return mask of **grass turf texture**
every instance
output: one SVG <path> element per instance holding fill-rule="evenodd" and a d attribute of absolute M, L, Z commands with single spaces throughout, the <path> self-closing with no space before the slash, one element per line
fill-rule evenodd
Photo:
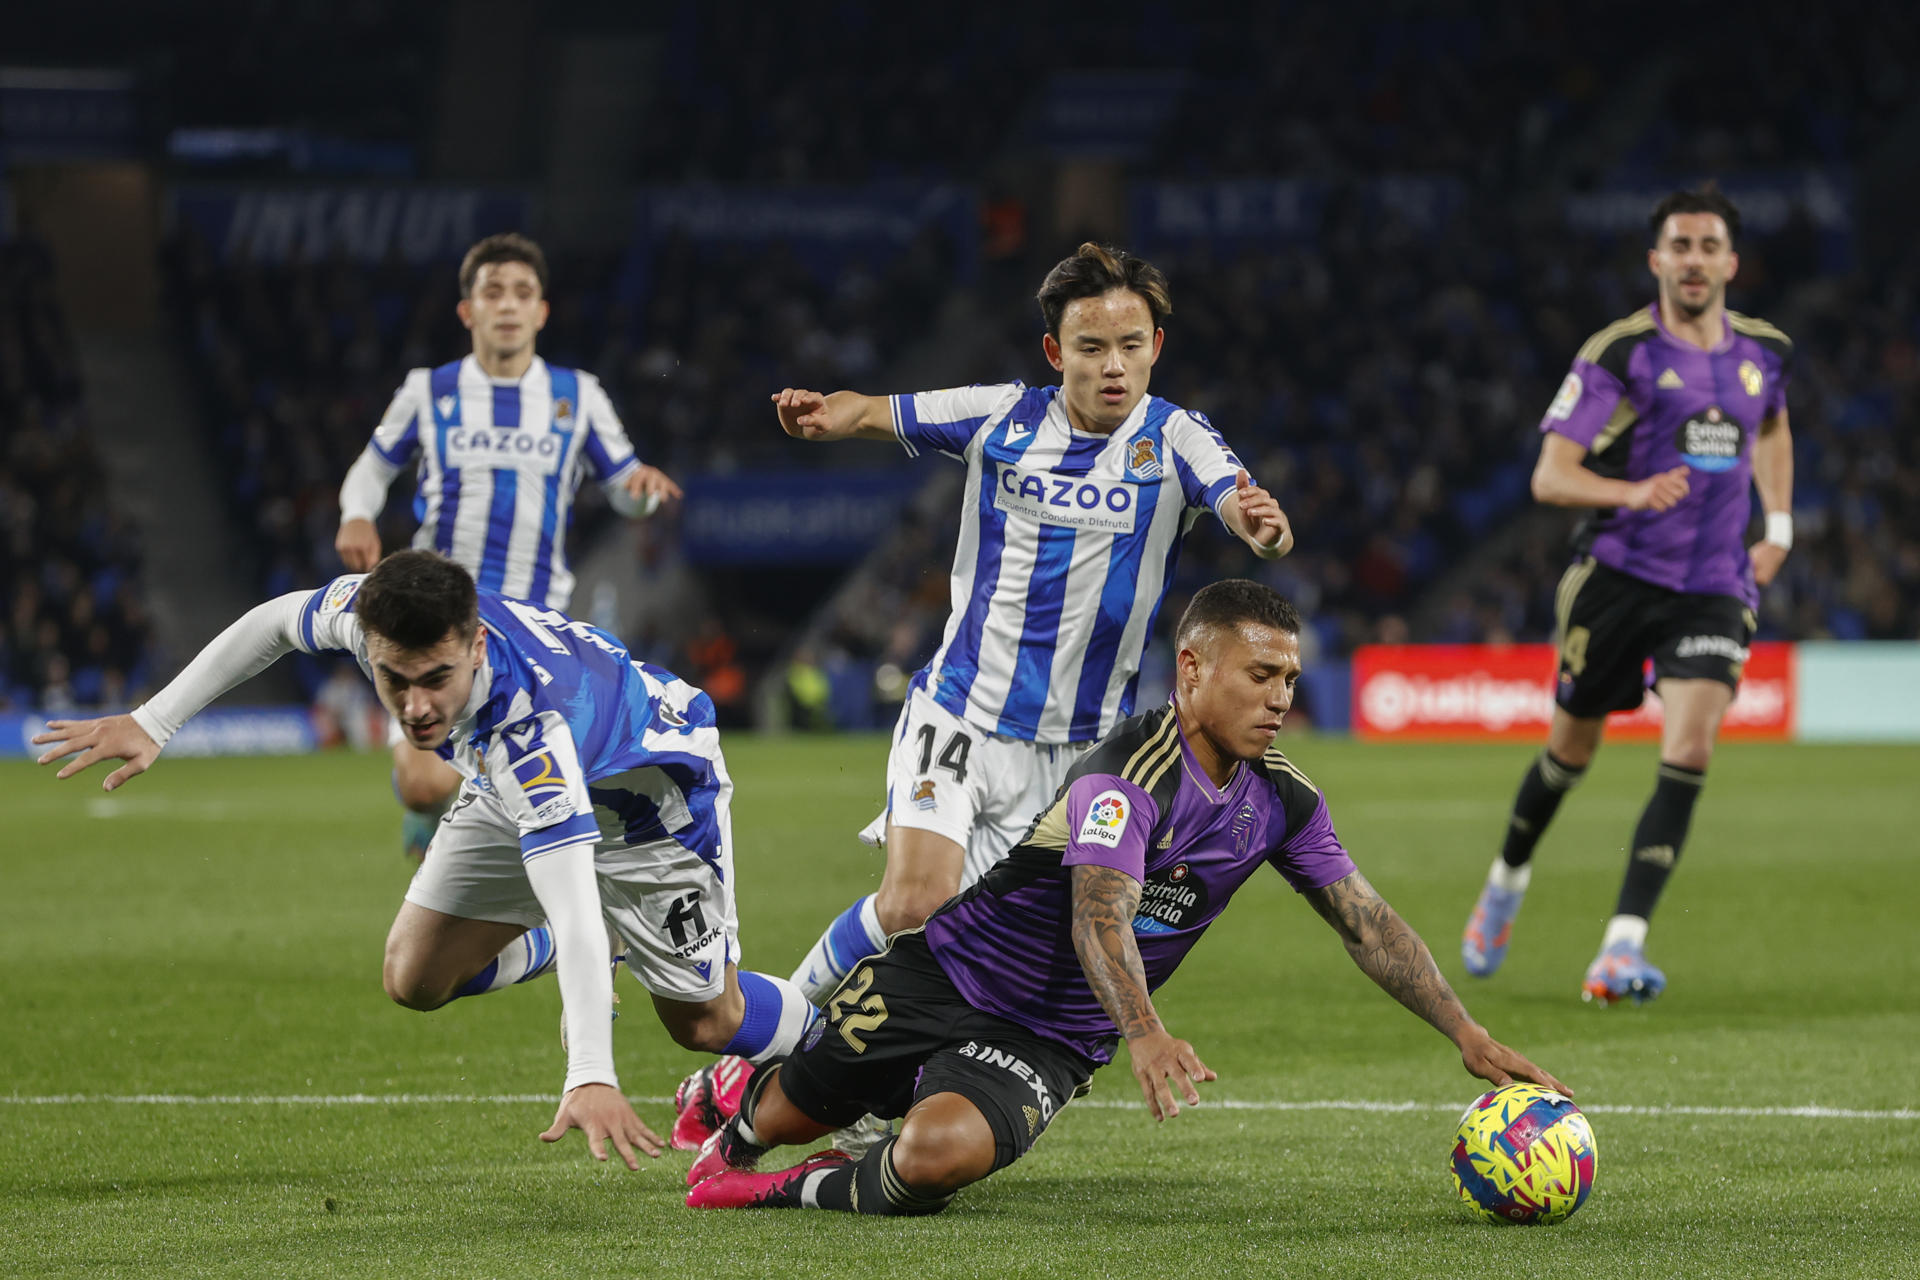
<path fill-rule="evenodd" d="M 1552 1230 L 1473 1224 L 1452 1201 L 1444 1164 L 1457 1114 L 1480 1089 L 1443 1040 L 1374 989 L 1276 876 L 1257 876 L 1157 1001 L 1169 1025 L 1221 1073 L 1204 1106 L 1156 1128 L 1121 1059 L 1027 1157 L 933 1219 L 900 1221 L 817 1213 L 696 1214 L 682 1206 L 687 1155 L 671 1153 L 637 1174 L 589 1163 L 580 1137 L 539 1144 L 563 1069 L 551 980 L 417 1015 L 388 1004 L 377 983 L 382 940 L 407 880 L 382 757 L 338 754 L 298 760 L 169 761 L 110 798 L 97 791 L 104 769 L 62 784 L 29 763 L 0 762 L 7 928 L 0 932 L 0 1064 L 10 1101 L 0 1101 L 0 1275 L 418 1275 L 1097 1275 L 1173 1269 L 1188 1275 L 1913 1276 L 1920 1206 L 1920 1119 L 1610 1112 L 1609 1107 L 1912 1109 L 1920 1028 L 1914 956 L 1920 749 L 1729 746 L 1719 755 L 1649 949 L 1673 985 L 1656 1005 L 1598 1011 L 1577 999 L 1654 766 L 1650 748 L 1610 746 L 1547 836 L 1505 970 L 1486 983 L 1462 977 L 1456 941 L 1530 751 L 1524 747 L 1387 747 L 1306 738 L 1285 745 L 1328 794 L 1337 827 L 1374 883 L 1423 933 L 1478 1018 L 1576 1088 L 1599 1137 L 1598 1190 L 1576 1219 Z M 851 839 L 879 792 L 882 740 L 735 738 L 728 742 L 746 958 L 784 974 L 834 912 L 878 881 L 879 860 Z M 672 1123 L 665 1096 L 697 1059 L 671 1045 L 626 977 L 616 1045 L 624 1085 L 658 1133 Z M 476 1101 L 149 1103 L 21 1100 L 141 1095 L 339 1098 L 351 1095 L 475 1095 Z M 1260 1110 L 1224 1106 L 1343 1099 L 1418 1102 L 1416 1110 Z"/>

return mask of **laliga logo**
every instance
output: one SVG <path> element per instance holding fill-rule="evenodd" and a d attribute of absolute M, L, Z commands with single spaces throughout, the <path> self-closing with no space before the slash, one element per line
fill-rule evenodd
<path fill-rule="evenodd" d="M 1500 680 L 1479 672 L 1448 679 L 1431 679 L 1384 671 L 1368 680 L 1360 692 L 1360 710 L 1365 721 L 1382 730 L 1392 732 L 1423 723 L 1473 723 L 1498 732 L 1516 723 L 1545 722 L 1551 715 L 1551 691 L 1526 680 Z"/>
<path fill-rule="evenodd" d="M 1125 807 L 1121 800 L 1116 796 L 1110 794 L 1101 798 L 1089 811 L 1089 821 L 1098 827 L 1107 828 L 1119 825 L 1125 821 Z"/>

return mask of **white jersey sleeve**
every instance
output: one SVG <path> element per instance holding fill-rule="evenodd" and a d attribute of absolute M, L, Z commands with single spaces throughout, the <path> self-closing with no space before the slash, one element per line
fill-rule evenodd
<path fill-rule="evenodd" d="M 297 647 L 307 653 L 334 651 L 345 652 L 355 657 L 364 669 L 370 669 L 366 656 L 365 633 L 354 605 L 366 574 L 349 574 L 338 577 L 316 591 L 298 593 L 301 601 L 293 639 Z"/>
<path fill-rule="evenodd" d="M 1018 382 L 972 386 L 889 396 L 894 432 L 909 456 L 917 456 L 928 448 L 958 458 L 968 457 L 968 450 L 1012 409 L 1026 388 Z"/>
<path fill-rule="evenodd" d="M 566 1091 L 588 1083 L 615 1084 L 610 1024 L 606 1014 L 613 993 L 593 859 L 599 831 L 574 737 L 564 717 L 555 710 L 539 710 L 496 731 L 484 754 L 486 778 L 519 830 L 522 856 L 530 883 L 552 927 L 567 1024 L 569 1057 Z"/>
<path fill-rule="evenodd" d="M 1237 473 L 1245 466 L 1205 416 L 1189 410 L 1180 410 L 1168 418 L 1164 433 L 1186 503 L 1191 507 L 1212 509 L 1225 526 L 1220 504 L 1235 489 Z"/>
<path fill-rule="evenodd" d="M 296 591 L 256 606 L 216 637 L 172 681 L 132 713 L 132 718 L 162 748 L 184 723 L 220 695 L 244 682 L 296 647 L 300 615 L 310 593 Z"/>
<path fill-rule="evenodd" d="M 629 472 L 640 465 L 635 449 L 605 390 L 597 378 L 583 371 L 578 373 L 581 410 L 587 435 L 583 455 L 588 470 L 601 485 L 611 487 L 624 481 Z"/>

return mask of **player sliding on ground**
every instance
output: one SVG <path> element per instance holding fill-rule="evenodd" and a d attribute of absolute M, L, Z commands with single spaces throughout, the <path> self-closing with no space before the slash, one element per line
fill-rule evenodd
<path fill-rule="evenodd" d="M 753 1076 L 739 1113 L 710 1138 L 690 1173 L 692 1207 L 811 1207 L 879 1214 L 937 1213 L 957 1191 L 1020 1158 L 1125 1036 L 1135 1077 L 1156 1120 L 1200 1101 L 1196 1083 L 1215 1079 L 1192 1045 L 1169 1033 L 1151 999 L 1242 884 L 1270 864 L 1332 925 L 1361 971 L 1455 1043 L 1469 1072 L 1501 1086 L 1519 1078 L 1566 1092 L 1556 1079 L 1490 1036 L 1461 1006 L 1417 935 L 1361 876 L 1336 836 L 1322 795 L 1272 744 L 1300 674 L 1298 614 L 1269 588 L 1235 579 L 1200 590 L 1178 626 L 1177 682 L 1172 705 L 1124 721 L 1071 770 L 1068 784 L 1005 859 L 916 929 L 893 936 L 881 956 L 860 964 L 829 1001 L 828 1016 L 796 1055 Z M 830 1150 L 775 1174 L 754 1170 L 767 1147 L 810 1142 L 866 1112 L 905 1117 L 902 1128 L 856 1161 Z M 1282 1016 L 1255 1003 L 1249 1016 Z"/>
<path fill-rule="evenodd" d="M 1462 955 L 1469 974 L 1488 977 L 1501 966 L 1530 877 L 1534 849 L 1567 792 L 1579 783 L 1597 751 L 1609 712 L 1640 707 L 1649 659 L 1664 715 L 1656 786 L 1638 821 L 1615 909 L 1583 982 L 1583 998 L 1603 1004 L 1656 998 L 1667 979 L 1644 955 L 1650 917 L 1681 854 L 1723 717 L 1734 700 L 1753 635 L 1758 593 L 1778 572 L 1792 543 L 1793 454 L 1786 402 L 1792 347 L 1785 334 L 1766 322 L 1726 310 L 1725 289 L 1737 270 L 1738 212 L 1719 191 L 1674 192 L 1653 211 L 1648 266 L 1658 283 L 1658 301 L 1606 327 L 1587 341 L 1541 424 L 1544 438 L 1532 490 L 1542 503 L 1599 509 L 1576 532 L 1577 559 L 1559 585 L 1557 702 L 1545 748 L 1522 779 L 1503 844 L 1463 933 Z M 1766 512 L 1766 535 L 1749 549 L 1744 543 L 1754 488 Z"/>
<path fill-rule="evenodd" d="M 785 388 L 773 397 L 781 427 L 810 442 L 864 439 L 899 443 L 912 457 L 930 449 L 964 462 L 969 470 L 951 582 L 952 611 L 941 645 L 910 685 L 887 764 L 886 809 L 861 835 L 887 852 L 878 892 L 859 899 L 831 923 L 792 978 L 817 1002 L 824 1001 L 855 964 L 997 864 L 1090 746 L 1132 712 L 1139 668 L 1186 532 L 1208 510 L 1263 559 L 1291 551 L 1293 533 L 1275 498 L 1257 485 L 1206 418 L 1146 393 L 1171 308 L 1166 278 L 1150 262 L 1090 242 L 1053 268 L 1038 291 L 1044 353 L 1062 385 L 1032 388 L 1016 383 L 876 397 Z M 683 1083 L 675 1146 L 695 1146 L 735 1107 L 747 1073 L 724 1062 Z"/>
<path fill-rule="evenodd" d="M 431 551 L 396 552 L 367 575 L 345 575 L 318 591 L 291 593 L 256 607 L 211 643 L 174 681 L 130 715 L 49 723 L 41 764 L 73 756 L 56 775 L 64 779 L 102 760 L 125 760 L 103 783 L 109 792 L 149 768 L 173 733 L 210 701 L 291 652 L 345 651 L 358 661 L 417 751 L 434 753 L 467 779 L 411 884 L 386 942 L 385 991 L 404 1007 L 424 1011 L 557 970 L 564 1001 L 568 1067 L 561 1102 L 545 1141 L 582 1129 L 597 1160 L 609 1140 L 630 1169 L 637 1150 L 656 1157 L 662 1145 L 621 1094 L 612 1060 L 610 930 L 673 1040 L 686 1048 L 762 1060 L 791 1051 L 814 1014 L 802 994 L 784 979 L 739 970 L 729 810 L 731 789 L 708 696 L 666 671 L 633 659 L 611 635 L 536 604 L 477 591 L 466 570 Z"/>

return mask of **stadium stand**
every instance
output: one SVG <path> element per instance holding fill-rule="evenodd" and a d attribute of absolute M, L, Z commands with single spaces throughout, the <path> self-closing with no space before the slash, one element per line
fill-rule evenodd
<path fill-rule="evenodd" d="M 55 288 L 52 261 L 42 245 L 23 237 L 0 244 L 0 508 L 0 595 L 7 603 L 0 620 L 0 708 L 58 712 L 74 708 L 121 706 L 145 685 L 150 663 L 148 615 L 141 588 L 141 546 L 138 532 L 117 512 L 90 435 L 78 358 Z"/>

